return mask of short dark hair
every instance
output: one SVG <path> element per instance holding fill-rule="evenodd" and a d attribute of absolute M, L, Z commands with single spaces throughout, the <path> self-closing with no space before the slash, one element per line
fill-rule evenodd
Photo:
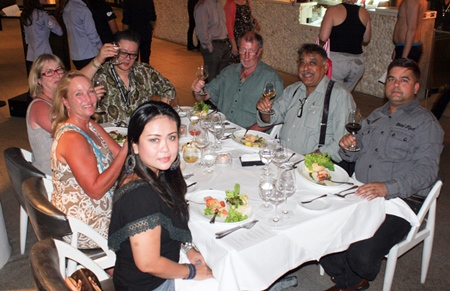
<path fill-rule="evenodd" d="M 138 34 L 132 30 L 128 29 L 127 30 L 119 31 L 114 35 L 114 41 L 117 43 L 121 41 L 121 40 L 125 40 L 134 42 L 138 44 L 139 47 L 140 43 L 140 38 Z"/>
<path fill-rule="evenodd" d="M 306 53 L 307 54 L 319 54 L 323 59 L 325 63 L 328 59 L 327 53 L 326 52 L 323 48 L 322 46 L 316 44 L 310 43 L 305 43 L 307 44 L 303 44 L 298 51 L 298 62 L 300 61 L 302 54 Z"/>
<path fill-rule="evenodd" d="M 258 33 L 254 31 L 246 31 L 241 34 L 238 39 L 238 43 L 239 45 L 242 39 L 243 39 L 247 42 L 253 43 L 256 40 L 258 44 L 258 47 L 261 48 L 263 47 L 263 40 L 262 36 Z"/>
<path fill-rule="evenodd" d="M 418 64 L 414 61 L 410 59 L 406 58 L 397 58 L 399 59 L 394 59 L 389 65 L 387 71 L 389 75 L 390 70 L 395 67 L 400 67 L 405 68 L 412 71 L 416 82 L 419 82 L 421 73 Z"/>

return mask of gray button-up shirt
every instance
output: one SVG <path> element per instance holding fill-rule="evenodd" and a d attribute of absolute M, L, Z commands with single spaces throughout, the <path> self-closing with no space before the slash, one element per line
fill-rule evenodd
<path fill-rule="evenodd" d="M 389 103 L 375 110 L 362 124 L 362 128 L 357 135 L 357 144 L 362 149 L 358 152 L 344 152 L 341 148 L 340 153 L 343 159 L 350 161 L 356 161 L 355 175 L 358 180 L 364 183 L 375 182 L 381 182 L 386 185 L 388 192 L 386 199 L 398 197 L 406 198 L 414 194 L 426 196 L 437 177 L 440 157 L 443 147 L 443 131 L 439 123 L 431 112 L 421 107 L 418 99 L 397 108 L 394 114 L 389 113 Z"/>
<path fill-rule="evenodd" d="M 336 162 L 340 162 L 341 158 L 338 153 L 339 149 L 339 141 L 346 133 L 345 125 L 349 109 L 355 108 L 355 104 L 352 95 L 344 88 L 340 84 L 335 83 L 331 93 L 329 108 L 329 113 L 326 131 L 325 145 L 319 147 L 320 127 L 322 120 L 324 101 L 329 79 L 325 76 L 321 81 L 313 92 L 309 95 L 304 104 L 301 118 L 297 118 L 301 102 L 306 96 L 306 87 L 302 82 L 298 82 L 287 87 L 280 98 L 274 102 L 272 108 L 276 112 L 271 117 L 270 124 L 264 123 L 258 114 L 257 118 L 259 126 L 264 126 L 283 123 L 280 133 L 280 139 L 285 140 L 288 148 L 301 154 L 308 154 L 318 149 L 323 153 L 327 152 Z"/>
<path fill-rule="evenodd" d="M 266 81 L 273 81 L 275 85 L 277 94 L 275 99 L 282 95 L 283 89 L 283 80 L 275 70 L 271 67 L 259 60 L 256 68 L 243 84 L 241 81 L 240 75 L 242 68 L 242 64 L 237 64 L 231 65 L 222 70 L 218 76 L 205 86 L 205 90 L 210 94 L 210 101 L 217 106 L 220 111 L 225 114 L 228 120 L 242 127 L 247 128 L 255 124 L 257 112 L 256 105 L 259 100 L 262 96 L 264 89 L 264 85 Z"/>

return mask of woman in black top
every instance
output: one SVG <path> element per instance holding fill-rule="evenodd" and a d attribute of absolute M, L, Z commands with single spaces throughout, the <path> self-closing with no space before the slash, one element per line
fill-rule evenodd
<path fill-rule="evenodd" d="M 212 277 L 211 271 L 198 251 L 191 246 L 192 238 L 188 225 L 188 207 L 184 198 L 187 188 L 180 169 L 178 152 L 180 119 L 177 113 L 166 103 L 150 101 L 137 108 L 130 119 L 127 138 L 130 146 L 124 168 L 119 178 L 118 189 L 115 193 L 112 216 L 109 231 L 109 246 L 115 250 L 117 257 L 113 277 L 115 290 L 174 290 L 174 279 L 179 278 L 201 280 Z M 191 264 L 178 264 L 180 249 L 182 245 Z"/>

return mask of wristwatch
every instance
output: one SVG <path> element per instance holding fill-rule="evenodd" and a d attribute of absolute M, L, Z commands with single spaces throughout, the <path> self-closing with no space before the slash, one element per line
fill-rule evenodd
<path fill-rule="evenodd" d="M 196 249 L 195 245 L 191 242 L 185 242 L 181 244 L 181 249 L 184 253 L 188 253 L 192 248 Z"/>

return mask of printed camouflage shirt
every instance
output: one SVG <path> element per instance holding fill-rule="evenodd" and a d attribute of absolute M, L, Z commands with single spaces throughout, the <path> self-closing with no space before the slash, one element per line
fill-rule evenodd
<path fill-rule="evenodd" d="M 164 98 L 174 99 L 176 95 L 175 89 L 169 80 L 164 77 L 152 67 L 147 64 L 137 62 L 131 67 L 129 75 L 130 83 L 130 87 L 126 87 L 122 80 L 118 77 L 120 83 L 126 96 L 129 98 L 129 106 L 124 101 L 118 85 L 115 80 L 108 62 L 106 62 L 98 71 L 94 77 L 94 80 L 98 80 L 101 84 L 105 86 L 106 94 L 99 103 L 99 107 L 98 111 L 103 111 L 107 113 L 100 116 L 99 123 L 112 123 L 126 126 L 131 115 L 136 108 L 143 103 L 152 99 L 153 96 Z"/>

